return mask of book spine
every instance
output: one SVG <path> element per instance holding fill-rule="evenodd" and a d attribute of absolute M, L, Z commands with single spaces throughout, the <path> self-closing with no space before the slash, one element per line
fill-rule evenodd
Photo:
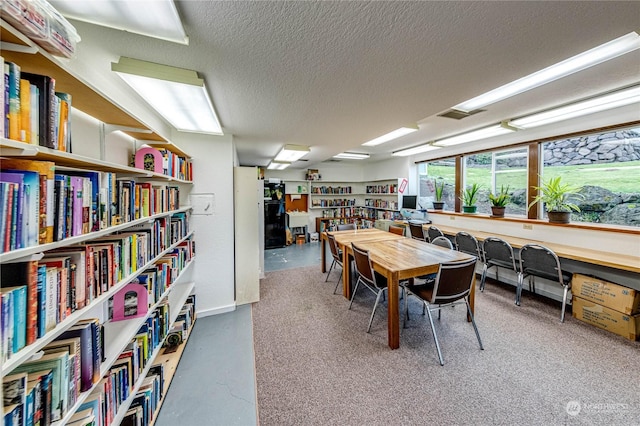
<path fill-rule="evenodd" d="M 0 127 L 1 132 L 0 135 L 5 138 L 9 138 L 9 120 L 8 116 L 9 112 L 9 88 L 10 68 L 9 63 L 4 61 L 4 58 L 2 62 L 3 80 L 3 106 L 2 117 Z"/>
<path fill-rule="evenodd" d="M 14 335 L 13 344 L 13 353 L 16 353 L 26 345 L 26 311 L 25 307 L 27 306 L 27 291 L 26 286 L 21 286 L 12 291 L 13 313 L 14 317 L 13 322 L 14 329 L 13 330 Z"/>
<path fill-rule="evenodd" d="M 37 285 L 38 287 L 38 326 L 37 324 L 38 332 L 37 337 L 39 338 L 45 335 L 47 330 L 46 324 L 47 314 L 46 316 L 47 304 L 47 276 L 46 269 L 47 269 L 45 265 L 38 265 L 37 271 L 38 277 Z"/>
<path fill-rule="evenodd" d="M 26 269 L 27 291 L 27 301 L 26 324 L 26 344 L 28 345 L 34 343 L 37 338 L 38 316 L 38 262 L 34 260 L 32 261 L 28 261 L 24 266 Z"/>
<path fill-rule="evenodd" d="M 20 66 L 12 62 L 8 62 L 9 66 L 9 112 L 8 116 L 9 126 L 9 131 L 8 133 L 9 139 L 16 140 L 20 140 L 20 122 L 19 118 L 20 114 Z"/>
<path fill-rule="evenodd" d="M 31 139 L 31 93 L 29 80 L 24 79 L 20 79 L 20 112 L 19 110 L 20 118 L 20 141 L 30 143 Z"/>

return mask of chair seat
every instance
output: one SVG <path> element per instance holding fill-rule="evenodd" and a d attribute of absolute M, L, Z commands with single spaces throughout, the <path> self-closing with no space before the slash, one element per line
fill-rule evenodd
<path fill-rule="evenodd" d="M 431 300 L 432 294 L 433 296 L 434 287 L 433 285 L 425 284 L 419 285 L 421 284 L 414 284 L 412 285 L 407 285 L 405 286 L 408 291 L 417 296 L 421 299 L 426 300 Z"/>
<path fill-rule="evenodd" d="M 525 268 L 523 272 L 525 276 L 531 275 L 557 282 L 558 276 L 557 274 L 553 274 L 546 271 L 543 271 L 532 268 Z M 572 274 L 562 271 L 563 284 L 568 285 L 570 284 L 572 278 Z"/>
<path fill-rule="evenodd" d="M 488 267 L 492 266 L 496 266 L 504 268 L 513 270 L 513 266 L 512 262 L 507 261 L 499 259 L 491 259 L 487 261 L 487 265 Z"/>

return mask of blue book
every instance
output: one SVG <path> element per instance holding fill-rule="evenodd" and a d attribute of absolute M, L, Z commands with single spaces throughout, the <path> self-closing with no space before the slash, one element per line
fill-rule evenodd
<path fill-rule="evenodd" d="M 22 218 L 24 199 L 24 185 L 23 176 L 20 174 L 5 172 L 0 172 L 0 181 L 5 182 L 13 183 L 17 184 L 14 190 L 12 206 L 12 220 L 10 238 L 10 250 L 18 249 L 23 247 L 23 222 Z"/>
<path fill-rule="evenodd" d="M 8 293 L 0 293 L 0 328 L 2 361 L 7 360 L 12 352 L 12 338 L 13 334 L 11 293 L 7 292 Z"/>
<path fill-rule="evenodd" d="M 54 189 L 54 195 L 55 199 L 54 204 L 54 241 L 61 241 L 66 237 L 67 209 L 67 205 L 68 189 L 67 180 L 65 175 L 55 174 Z"/>
<path fill-rule="evenodd" d="M 4 246 L 6 235 L 6 222 L 8 217 L 7 213 L 8 197 L 9 185 L 5 182 L 0 182 L 0 252 L 4 252 Z"/>
<path fill-rule="evenodd" d="M 38 265 L 37 282 L 37 302 L 38 312 L 37 335 L 38 338 L 42 337 L 46 332 L 46 286 L 46 269 L 47 269 L 46 265 Z"/>
<path fill-rule="evenodd" d="M 60 335 L 58 339 L 80 338 L 80 383 L 81 381 L 80 390 L 83 392 L 89 390 L 92 386 L 94 382 L 94 376 L 99 377 L 99 367 L 97 373 L 94 371 L 95 365 L 94 359 L 97 355 L 94 350 L 94 336 L 93 336 L 91 324 L 80 324 L 72 327 Z"/>
<path fill-rule="evenodd" d="M 39 234 L 39 216 L 40 212 L 39 208 L 40 190 L 40 177 L 38 172 L 26 170 L 3 170 L 0 174 L 1 176 L 8 175 L 21 175 L 25 186 L 23 191 L 24 197 L 22 220 L 23 220 L 22 235 L 23 247 L 30 247 L 38 244 Z"/>
<path fill-rule="evenodd" d="M 13 324 L 12 329 L 13 337 L 10 349 L 12 353 L 16 353 L 26 345 L 26 332 L 27 310 L 27 287 L 23 285 L 24 286 L 7 287 L 1 289 L 2 293 L 11 293 L 11 310 L 12 314 L 9 320 Z"/>

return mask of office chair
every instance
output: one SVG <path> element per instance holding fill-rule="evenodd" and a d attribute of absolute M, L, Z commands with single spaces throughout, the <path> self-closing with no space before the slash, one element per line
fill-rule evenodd
<path fill-rule="evenodd" d="M 464 303 L 467 308 L 467 312 L 471 320 L 481 350 L 484 349 L 474 317 L 471 311 L 468 299 L 474 280 L 476 260 L 474 259 L 461 262 L 444 263 L 440 265 L 436 280 L 434 286 L 414 285 L 406 285 L 407 299 L 405 303 L 405 322 L 408 316 L 408 301 L 409 295 L 413 295 L 419 299 L 423 304 L 427 311 L 432 331 L 438 354 L 440 365 L 444 365 L 444 362 L 432 314 L 433 311 L 438 311 L 438 319 L 441 320 L 441 309 L 446 307 Z"/>
<path fill-rule="evenodd" d="M 433 225 L 431 225 L 427 230 L 427 237 L 429 242 L 432 242 L 435 238 L 440 237 L 444 237 L 443 233 L 440 229 Z"/>
<path fill-rule="evenodd" d="M 336 294 L 336 291 L 339 285 L 342 281 L 343 267 L 342 257 L 342 253 L 339 249 L 336 241 L 334 236 L 328 233 L 327 232 L 327 236 L 333 260 L 327 273 L 325 281 L 326 283 L 331 272 L 335 265 L 339 265 L 341 268 L 341 272 L 333 293 Z"/>
<path fill-rule="evenodd" d="M 523 282 L 525 277 L 533 278 L 538 277 L 558 282 L 563 288 L 563 293 L 562 308 L 560 322 L 564 322 L 567 295 L 571 285 L 572 274 L 562 271 L 558 256 L 550 249 L 544 246 L 536 244 L 525 244 L 520 250 L 519 258 L 520 268 L 518 276 L 518 284 L 516 294 L 515 304 L 520 306 Z M 535 282 L 532 290 L 535 292 Z"/>
<path fill-rule="evenodd" d="M 409 222 L 409 226 L 410 232 L 412 238 L 417 240 L 426 241 L 426 240 L 423 229 L 422 224 L 420 224 Z"/>
<path fill-rule="evenodd" d="M 514 271 L 517 275 L 518 271 L 514 254 L 513 248 L 508 242 L 496 237 L 488 237 L 483 242 L 483 252 L 484 256 L 483 263 L 483 269 L 479 291 L 484 291 L 487 272 L 489 268 L 496 267 L 496 280 L 499 280 L 498 271 L 500 267 Z"/>

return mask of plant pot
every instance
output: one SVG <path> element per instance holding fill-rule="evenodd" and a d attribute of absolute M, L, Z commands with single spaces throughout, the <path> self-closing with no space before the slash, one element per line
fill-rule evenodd
<path fill-rule="evenodd" d="M 491 206 L 492 214 L 493 217 L 504 217 L 505 211 L 505 207 L 503 206 Z"/>
<path fill-rule="evenodd" d="M 436 210 L 443 210 L 444 204 L 446 203 L 439 201 L 434 201 L 433 204 L 433 208 Z"/>
<path fill-rule="evenodd" d="M 473 205 L 475 206 L 462 206 L 464 214 L 465 213 L 476 213 L 477 209 L 477 206 Z"/>
<path fill-rule="evenodd" d="M 569 212 L 557 211 L 549 211 L 548 213 L 547 211 L 549 222 L 552 223 L 570 223 L 570 217 L 571 213 Z"/>

